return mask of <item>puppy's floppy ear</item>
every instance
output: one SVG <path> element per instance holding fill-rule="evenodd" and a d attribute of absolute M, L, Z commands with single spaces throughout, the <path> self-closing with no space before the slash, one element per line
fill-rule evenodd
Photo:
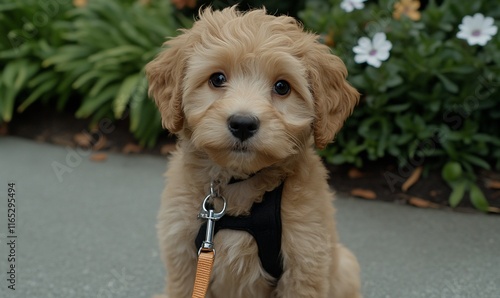
<path fill-rule="evenodd" d="M 185 32 L 184 33 L 168 41 L 163 45 L 168 47 L 160 53 L 154 60 L 147 64 L 145 69 L 149 84 L 149 95 L 154 98 L 161 115 L 163 126 L 172 133 L 176 133 L 182 129 L 184 118 L 182 107 L 182 90 L 187 58 L 186 50 L 189 46 L 188 44 L 189 34 Z"/>
<path fill-rule="evenodd" d="M 351 114 L 354 107 L 358 102 L 360 94 L 346 81 L 347 71 L 345 65 L 340 58 L 332 54 L 327 46 L 319 43 L 315 42 L 306 55 L 306 61 L 308 69 L 309 81 L 315 104 L 315 112 L 316 116 L 314 124 L 314 133 L 315 143 L 318 148 L 323 148 L 334 139 L 335 135 L 339 131 L 347 117 Z"/>

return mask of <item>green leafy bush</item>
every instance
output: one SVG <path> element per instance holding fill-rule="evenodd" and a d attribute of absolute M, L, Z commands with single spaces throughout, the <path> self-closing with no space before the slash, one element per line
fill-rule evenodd
<path fill-rule="evenodd" d="M 433 1 L 414 15 L 403 15 L 398 19 L 394 18 L 395 5 L 398 1 L 384 0 L 364 2 L 364 8 L 347 12 L 341 8 L 341 0 L 322 1 L 308 0 L 306 8 L 300 15 L 306 27 L 323 34 L 326 42 L 345 62 L 350 73 L 348 79 L 363 94 L 361 102 L 338 137 L 335 144 L 322 152 L 328 161 L 336 164 L 349 163 L 361 166 L 364 161 L 391 157 L 399 160 L 400 170 L 396 173 L 386 172 L 386 178 L 391 188 L 408 177 L 409 173 L 402 172 L 401 167 L 425 165 L 429 167 L 442 167 L 442 175 L 452 188 L 450 204 L 455 207 L 468 191 L 472 202 L 478 209 L 485 210 L 488 206 L 486 199 L 476 184 L 475 168 L 500 169 L 500 139 L 494 123 L 500 123 L 500 34 L 496 34 L 484 46 L 468 44 L 466 40 L 457 37 L 462 18 L 479 13 L 494 19 L 498 29 L 500 18 L 500 7 L 492 1 L 462 1 L 444 0 L 437 4 Z M 392 45 L 388 59 L 381 61 L 380 68 L 365 63 L 357 63 L 354 49 L 362 37 L 371 38 L 382 31 Z"/>
<path fill-rule="evenodd" d="M 67 1 L 52 1 L 51 13 L 43 11 L 37 4 L 42 2 L 23 0 L 0 6 L 0 10 L 6 11 L 0 19 L 5 36 L 10 36 L 26 34 L 30 27 L 38 33 L 11 49 L 2 50 L 9 47 L 9 40 L 0 40 L 3 46 L 0 55 L 0 62 L 3 67 L 1 91 L 7 95 L 0 105 L 1 119 L 8 122 L 11 118 L 16 98 L 20 101 L 17 110 L 21 112 L 36 100 L 57 100 L 57 107 L 61 109 L 65 106 L 68 100 L 81 100 L 80 106 L 76 113 L 77 118 L 92 118 L 95 123 L 102 118 L 119 119 L 129 117 L 130 129 L 143 145 L 153 145 L 161 130 L 160 117 L 153 103 L 147 96 L 147 83 L 143 70 L 146 63 L 153 59 L 167 36 L 175 36 L 177 28 L 182 27 L 178 20 L 186 20 L 181 17 L 175 17 L 169 1 L 155 1 L 148 5 L 135 1 L 120 2 L 116 0 L 104 1 L 89 1 L 85 7 L 75 8 Z M 39 17 L 50 17 L 45 24 L 22 24 L 19 20 L 31 17 L 35 20 Z M 22 95 L 28 96 L 21 101 Z M 191 23 L 186 21 L 185 27 Z"/>
<path fill-rule="evenodd" d="M 38 99 L 46 101 L 59 96 L 62 102 L 70 93 L 61 86 L 57 87 L 58 82 L 62 81 L 62 77 L 51 70 L 41 67 L 41 61 L 62 44 L 59 32 L 50 25 L 59 20 L 69 6 L 55 2 L 50 4 L 29 0 L 21 1 L 10 1 L 0 4 L 0 66 L 2 70 L 0 84 L 0 92 L 2 96 L 0 102 L 0 121 L 11 121 L 16 102 L 21 102 L 18 107 L 18 111 L 23 111 L 29 104 Z M 58 95 L 56 89 L 60 91 Z"/>

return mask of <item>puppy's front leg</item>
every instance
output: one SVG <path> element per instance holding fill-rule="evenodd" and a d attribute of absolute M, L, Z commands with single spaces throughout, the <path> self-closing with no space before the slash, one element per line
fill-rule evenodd
<path fill-rule="evenodd" d="M 195 267 L 187 264 L 178 264 L 173 266 L 169 264 L 166 269 L 167 270 L 166 285 L 166 291 L 167 297 L 172 297 L 187 298 L 191 297 L 193 288 L 195 271 Z M 181 262 L 178 259 L 177 262 Z M 190 261 L 186 263 L 192 263 Z"/>
<path fill-rule="evenodd" d="M 318 231 L 304 231 L 297 230 L 292 237 L 289 238 L 284 234 L 282 246 L 282 251 L 284 266 L 284 272 L 278 283 L 276 291 L 277 297 L 282 298 L 303 298 L 307 297 L 324 298 L 334 298 L 329 296 L 329 281 L 332 279 L 330 270 L 332 261 L 331 258 L 331 246 L 319 235 L 315 235 Z"/>
<path fill-rule="evenodd" d="M 199 226 L 196 221 L 191 220 L 192 214 L 196 214 L 194 207 L 190 209 L 179 202 L 187 202 L 181 198 L 175 197 L 175 200 L 166 200 L 162 207 L 159 215 L 158 234 L 160 241 L 160 247 L 162 259 L 164 262 L 167 275 L 166 280 L 166 288 L 165 292 L 168 297 L 183 298 L 191 297 L 192 290 L 196 268 L 197 256 L 194 242 L 196 231 Z"/>

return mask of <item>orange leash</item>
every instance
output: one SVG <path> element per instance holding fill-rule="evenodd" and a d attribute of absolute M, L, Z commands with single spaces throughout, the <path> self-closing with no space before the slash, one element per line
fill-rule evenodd
<path fill-rule="evenodd" d="M 193 291 L 192 298 L 205 298 L 207 292 L 213 265 L 214 261 L 215 254 L 214 250 L 201 250 L 198 259 L 196 275 L 194 285 Z"/>

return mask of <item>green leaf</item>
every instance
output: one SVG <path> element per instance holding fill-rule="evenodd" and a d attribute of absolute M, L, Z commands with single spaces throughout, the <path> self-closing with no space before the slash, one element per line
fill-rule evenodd
<path fill-rule="evenodd" d="M 28 84 L 28 87 L 31 88 L 35 87 L 40 84 L 52 78 L 56 78 L 57 76 L 54 72 L 50 71 L 45 71 L 47 72 L 43 72 L 36 74 L 38 75 L 33 78 L 32 78 Z"/>
<path fill-rule="evenodd" d="M 59 64 L 55 65 L 55 68 L 56 72 L 68 73 L 73 72 L 74 72 L 79 69 L 85 69 L 90 68 L 91 64 L 86 60 L 88 59 L 77 59 L 77 60 L 70 62 L 65 63 L 63 64 Z"/>
<path fill-rule="evenodd" d="M 23 102 L 17 109 L 18 112 L 22 112 L 30 105 L 40 97 L 47 92 L 52 89 L 56 86 L 58 82 L 56 78 L 52 78 L 54 79 L 47 81 L 42 84 L 39 85 L 35 90 L 31 92 L 29 97 L 24 100 Z"/>
<path fill-rule="evenodd" d="M 84 118 L 89 116 L 107 102 L 113 99 L 119 88 L 118 84 L 109 86 L 103 90 L 100 94 L 94 97 L 86 97 L 83 103 L 80 107 L 75 114 L 77 118 Z"/>
<path fill-rule="evenodd" d="M 0 123 L 4 120 L 3 118 L 4 110 L 4 106 L 5 102 L 4 101 L 0 101 Z M 3 84 L 0 83 L 0 94 L 4 94 L 5 93 L 4 89 L 5 89 Z"/>
<path fill-rule="evenodd" d="M 350 75 L 349 80 L 356 88 L 367 89 L 369 86 L 369 84 L 366 78 L 363 74 L 357 74 L 359 75 L 351 76 Z"/>
<path fill-rule="evenodd" d="M 500 138 L 499 138 L 495 136 L 482 133 L 477 133 L 472 136 L 473 141 L 474 140 L 480 142 L 486 142 L 494 144 L 496 146 L 500 146 Z"/>
<path fill-rule="evenodd" d="M 110 74 L 105 76 L 99 77 L 99 79 L 93 86 L 89 92 L 89 96 L 93 97 L 98 95 L 104 87 L 105 87 L 111 84 L 111 82 L 117 81 L 121 79 L 122 78 L 122 74 L 118 73 L 112 73 Z"/>
<path fill-rule="evenodd" d="M 451 73 L 464 74 L 468 74 L 473 72 L 477 70 L 476 68 L 470 65 L 459 65 L 455 66 L 446 68 L 441 71 L 443 73 Z"/>
<path fill-rule="evenodd" d="M 92 71 L 87 72 L 81 76 L 74 82 L 73 82 L 72 86 L 74 89 L 78 89 L 84 85 L 86 83 L 92 80 L 93 79 L 97 78 L 101 75 L 104 74 L 100 71 L 96 70 L 92 70 Z"/>
<path fill-rule="evenodd" d="M 136 28 L 130 24 L 127 19 L 127 21 L 122 21 L 120 24 L 120 28 L 121 28 L 124 35 L 130 40 L 137 43 L 146 48 L 150 48 L 154 46 L 151 41 L 146 38 L 144 38 L 144 34 L 143 34 L 136 30 Z"/>
<path fill-rule="evenodd" d="M 403 78 L 401 76 L 392 74 L 392 75 L 389 76 L 386 83 L 387 87 L 395 87 L 403 83 Z"/>
<path fill-rule="evenodd" d="M 445 76 L 441 74 L 437 73 L 436 75 L 443 84 L 446 90 L 450 92 L 451 93 L 457 93 L 459 89 L 457 85 Z"/>
<path fill-rule="evenodd" d="M 54 55 L 46 59 L 42 62 L 42 67 L 47 67 L 56 64 L 62 64 L 66 63 L 71 62 L 79 58 L 87 56 L 89 52 L 89 48 L 81 47 L 77 50 L 65 52 L 62 52 L 62 50 Z"/>
<path fill-rule="evenodd" d="M 466 181 L 462 179 L 462 180 L 452 183 L 452 191 L 449 197 L 449 203 L 452 208 L 456 207 L 460 202 L 464 196 L 467 184 L 467 182 Z"/>
<path fill-rule="evenodd" d="M 442 169 L 442 177 L 448 182 L 453 182 L 462 177 L 463 171 L 461 166 L 460 163 L 452 161 L 448 161 Z"/>
<path fill-rule="evenodd" d="M 2 94 L 3 102 L 2 113 L 2 117 L 5 122 L 9 122 L 12 118 L 14 103 L 16 94 L 15 94 L 13 89 L 11 88 L 10 88 Z"/>
<path fill-rule="evenodd" d="M 139 103 L 130 105 L 130 130 L 134 132 L 135 131 L 138 129 L 140 121 L 141 121 L 141 116 L 142 108 L 145 103 L 143 102 L 144 103 Z"/>
<path fill-rule="evenodd" d="M 466 153 L 462 154 L 462 158 L 466 161 L 471 163 L 472 164 L 480 167 L 487 170 L 491 169 L 491 166 L 484 160 L 478 157 L 471 154 L 464 154 Z"/>
<path fill-rule="evenodd" d="M 97 53 L 89 57 L 88 60 L 90 62 L 96 62 L 101 61 L 107 59 L 125 56 L 127 55 L 130 56 L 139 56 L 143 54 L 144 50 L 139 47 L 131 45 L 123 45 L 117 47 L 104 50 Z"/>
<path fill-rule="evenodd" d="M 14 83 L 14 88 L 17 92 L 21 91 L 23 87 L 28 84 L 27 83 L 28 79 L 34 75 L 39 69 L 39 65 L 35 63 L 29 63 L 28 60 L 25 64 L 21 65 L 18 74 Z"/>
<path fill-rule="evenodd" d="M 2 76 L 3 85 L 5 86 L 3 94 L 0 95 L 2 98 L 3 103 L 2 112 L 2 119 L 7 122 L 11 121 L 14 109 L 14 104 L 17 95 L 24 85 L 26 84 L 27 80 L 33 73 L 36 69 L 35 70 L 36 65 L 30 65 L 28 60 L 25 59 L 21 60 L 16 60 L 11 62 L 7 64 L 3 71 Z"/>
<path fill-rule="evenodd" d="M 122 115 L 138 83 L 141 74 L 140 73 L 131 75 L 126 78 L 121 85 L 119 90 L 115 98 L 113 103 L 113 107 L 114 113 L 116 118 L 120 118 Z"/>
<path fill-rule="evenodd" d="M 441 140 L 441 145 L 451 159 L 458 160 L 459 160 L 459 154 L 452 144 L 454 144 L 445 137 L 444 136 Z"/>
<path fill-rule="evenodd" d="M 6 11 L 13 10 L 19 7 L 20 5 L 20 3 L 13 2 L 11 3 L 2 3 L 0 6 L 0 12 Z"/>
<path fill-rule="evenodd" d="M 346 158 L 342 155 L 340 154 L 336 154 L 336 155 L 328 157 L 327 159 L 329 163 L 334 164 L 336 165 L 345 163 L 346 162 Z"/>
<path fill-rule="evenodd" d="M 19 70 L 22 66 L 23 61 L 12 61 L 12 62 L 5 64 L 7 65 L 3 68 L 2 75 L 2 80 L 6 87 L 8 88 L 12 88 L 16 79 L 17 74 Z"/>
<path fill-rule="evenodd" d="M 470 183 L 470 195 L 471 201 L 475 208 L 484 212 L 488 211 L 489 204 L 480 188 L 474 183 Z"/>
<path fill-rule="evenodd" d="M 411 107 L 411 103 L 404 103 L 402 104 L 397 104 L 389 106 L 388 106 L 384 109 L 389 112 L 395 113 L 399 113 L 406 110 Z"/>

